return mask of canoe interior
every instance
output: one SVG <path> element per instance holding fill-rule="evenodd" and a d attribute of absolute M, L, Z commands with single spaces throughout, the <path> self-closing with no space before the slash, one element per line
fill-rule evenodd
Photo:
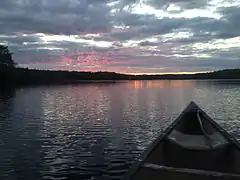
<path fill-rule="evenodd" d="M 143 160 L 138 166 L 130 179 L 160 179 L 192 179 L 197 180 L 198 178 L 206 179 L 209 177 L 202 177 L 194 175 L 189 175 L 150 169 L 143 167 L 143 163 L 147 163 L 177 168 L 199 169 L 200 170 L 212 171 L 226 173 L 240 174 L 240 151 L 239 146 L 236 141 L 232 140 L 231 136 L 228 134 L 198 107 L 195 103 L 191 102 L 189 105 L 178 118 L 166 131 L 164 136 L 158 138 L 148 151 Z M 203 128 L 207 135 L 220 134 L 218 135 L 222 140 L 216 148 L 210 148 L 202 149 L 182 146 L 181 143 L 177 143 L 170 138 L 174 131 L 184 135 L 184 137 L 191 137 L 192 139 L 190 143 L 194 142 L 194 138 L 197 137 L 196 141 L 206 138 L 204 137 Z M 200 127 L 199 117 L 200 117 L 203 129 Z M 198 142 L 203 144 L 204 142 Z"/>

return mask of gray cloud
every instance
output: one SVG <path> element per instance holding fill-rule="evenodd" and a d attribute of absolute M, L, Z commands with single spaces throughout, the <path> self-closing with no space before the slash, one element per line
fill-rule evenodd
<path fill-rule="evenodd" d="M 43 33 L 60 34 L 60 33 L 67 34 L 76 34 L 83 31 L 105 31 L 111 27 L 111 21 L 109 15 L 110 8 L 102 1 L 79 1 L 69 0 L 71 1 L 62 0 L 57 3 L 54 1 L 46 1 L 42 0 L 36 1 L 19 1 L 23 3 L 17 3 L 12 1 L 8 2 L 9 1 L 4 0 L 3 5 L 1 4 L 0 11 L 0 21 L 3 26 L 0 31 L 2 33 L 29 32 L 35 33 L 39 32 Z"/>
<path fill-rule="evenodd" d="M 147 16 L 143 15 L 143 16 L 131 14 L 130 17 L 124 17 L 126 18 L 125 22 L 123 21 L 124 22 L 126 26 L 130 26 L 130 27 L 127 31 L 112 33 L 111 35 L 114 39 L 119 40 L 140 39 L 155 35 L 159 35 L 172 32 L 175 29 L 179 28 L 184 25 L 187 21 L 185 18 L 173 19 L 167 18 L 159 19 L 153 16 Z"/>
<path fill-rule="evenodd" d="M 195 0 L 146 0 L 147 3 L 152 6 L 156 8 L 162 9 L 163 8 L 165 9 L 169 7 L 169 5 L 174 4 L 179 6 L 184 9 L 190 9 L 199 8 L 203 8 L 207 6 L 209 1 L 210 0 L 203 0 L 199 1 Z"/>

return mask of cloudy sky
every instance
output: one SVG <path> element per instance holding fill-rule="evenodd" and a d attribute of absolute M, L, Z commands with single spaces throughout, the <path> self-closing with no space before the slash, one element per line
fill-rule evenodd
<path fill-rule="evenodd" d="M 240 68 L 240 0 L 1 0 L 0 13 L 0 43 L 8 46 L 14 54 L 14 59 L 20 66 L 41 69 L 86 71 L 112 71 L 124 73 L 158 73 L 181 72 L 193 72 L 208 71 L 227 68 Z"/>

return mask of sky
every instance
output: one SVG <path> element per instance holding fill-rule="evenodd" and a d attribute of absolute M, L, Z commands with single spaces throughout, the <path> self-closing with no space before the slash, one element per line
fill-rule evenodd
<path fill-rule="evenodd" d="M 240 68 L 240 0 L 1 0 L 0 13 L 0 44 L 8 45 L 13 54 L 13 59 L 17 62 L 18 66 L 39 69 L 81 71 L 112 71 L 121 73 L 142 74 L 203 72 L 231 68 Z"/>

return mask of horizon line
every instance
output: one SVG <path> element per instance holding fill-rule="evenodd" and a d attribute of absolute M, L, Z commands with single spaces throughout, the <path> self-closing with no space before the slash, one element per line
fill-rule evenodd
<path fill-rule="evenodd" d="M 126 72 L 109 71 L 104 70 L 96 71 L 77 71 L 71 70 L 57 69 L 59 70 L 53 69 L 41 69 L 21 66 L 17 66 L 16 68 L 20 68 L 32 70 L 54 71 L 54 72 L 59 71 L 77 72 L 87 72 L 92 73 L 103 72 L 114 73 L 126 75 L 157 75 L 191 75 L 205 73 L 210 73 L 223 70 L 229 70 L 240 69 L 238 68 L 216 69 L 215 70 L 203 71 L 194 71 L 188 72 L 184 71 L 180 72 L 167 72 L 151 73 L 142 73 Z"/>

